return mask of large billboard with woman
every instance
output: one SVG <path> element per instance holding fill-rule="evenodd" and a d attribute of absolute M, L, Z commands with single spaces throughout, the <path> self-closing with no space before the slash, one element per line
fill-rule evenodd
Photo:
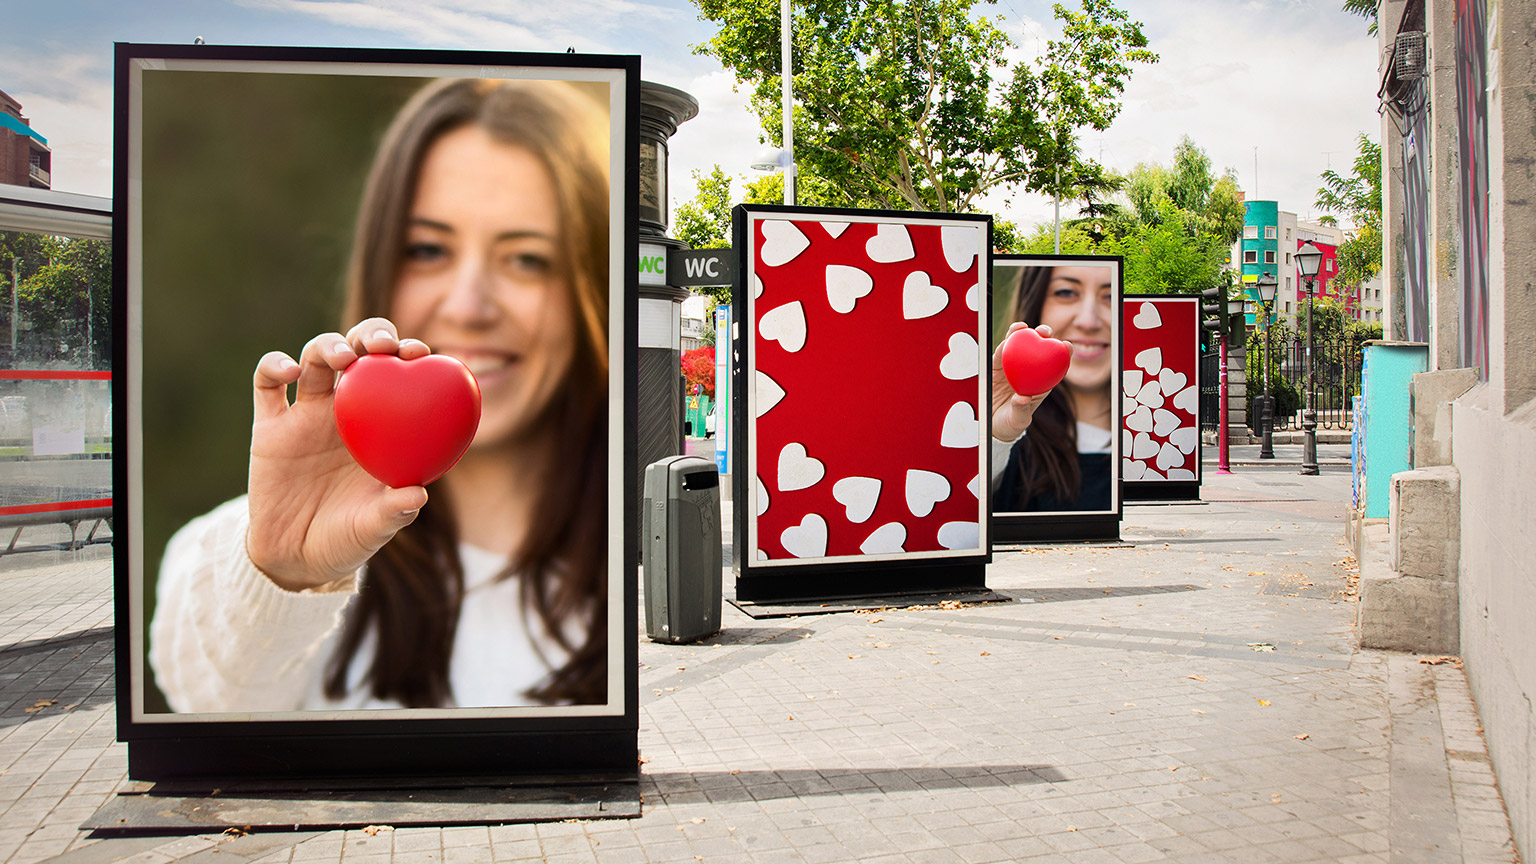
<path fill-rule="evenodd" d="M 429 761 L 440 774 L 633 765 L 635 740 L 633 479 L 625 459 L 632 394 L 634 201 L 637 59 L 570 55 L 119 45 L 117 76 L 117 227 L 120 281 L 118 435 L 130 445 L 116 484 L 128 542 L 118 545 L 120 724 L 135 776 L 185 774 L 183 753 L 218 750 L 209 742 L 227 734 L 311 769 L 364 752 L 362 773 L 410 773 Z M 432 756 L 366 743 L 382 732 L 435 742 Z M 485 737 L 485 747 L 446 746 L 467 733 Z"/>
<path fill-rule="evenodd" d="M 1120 316 L 1122 260 L 1111 256 L 1036 256 L 1000 255 L 994 258 L 991 327 L 993 348 L 991 439 L 992 522 L 995 541 L 1117 539 L 1121 509 L 1120 482 Z M 1024 328 L 1070 344 L 1070 363 L 1061 381 L 1043 393 L 1016 393 L 1005 373 L 999 353 L 1005 341 Z"/>

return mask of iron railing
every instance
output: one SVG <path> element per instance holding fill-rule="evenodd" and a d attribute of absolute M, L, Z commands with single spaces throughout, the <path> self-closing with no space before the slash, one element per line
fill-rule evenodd
<path fill-rule="evenodd" d="M 1313 356 L 1316 362 L 1314 392 L 1318 429 L 1348 429 L 1352 427 L 1350 398 L 1360 394 L 1364 338 L 1342 336 L 1315 342 Z M 1270 347 L 1273 353 L 1270 384 L 1277 399 L 1274 430 L 1299 429 L 1305 398 L 1306 377 L 1305 372 L 1306 342 L 1304 336 L 1293 336 L 1285 339 L 1277 338 Z M 1253 407 L 1253 399 L 1264 394 L 1264 381 L 1251 376 L 1248 389 L 1249 425 L 1257 430 L 1257 413 Z M 1262 342 L 1249 341 L 1249 351 L 1263 350 Z"/>

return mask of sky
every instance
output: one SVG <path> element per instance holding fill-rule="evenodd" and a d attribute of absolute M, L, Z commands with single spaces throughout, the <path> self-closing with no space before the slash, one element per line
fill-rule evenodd
<path fill-rule="evenodd" d="M 688 0 L 230 0 L 50 0 L 45 4 L 6 1 L 0 6 L 0 89 L 19 101 L 34 130 L 46 138 L 53 152 L 53 189 L 105 197 L 111 195 L 112 66 L 113 42 L 234 44 L 543 51 L 641 55 L 643 79 L 682 89 L 700 101 L 699 115 L 683 124 L 669 143 L 672 209 L 693 197 L 693 173 L 719 166 L 740 183 L 758 176 L 748 165 L 761 150 L 759 121 L 746 109 L 746 95 L 715 59 L 693 51 L 715 31 Z M 1339 11 L 1343 0 L 1118 0 L 1117 5 L 1142 25 L 1160 62 L 1137 68 L 1122 98 L 1123 110 L 1107 132 L 1086 132 L 1081 142 L 1086 154 L 1121 172 L 1144 162 L 1167 163 L 1185 134 L 1207 152 L 1217 172 L 1232 169 L 1249 199 L 1275 200 L 1304 219 L 1318 215 L 1312 205 L 1324 169 L 1349 172 L 1360 132 L 1379 139 L 1377 47 L 1365 20 Z M 1012 56 L 1028 63 L 1059 30 L 1046 0 L 1001 0 L 977 6 L 1016 42 Z M 986 199 L 994 214 L 1028 228 L 1052 221 L 1052 201 L 1023 193 Z M 1077 214 L 1070 201 L 1061 207 L 1064 219 Z"/>

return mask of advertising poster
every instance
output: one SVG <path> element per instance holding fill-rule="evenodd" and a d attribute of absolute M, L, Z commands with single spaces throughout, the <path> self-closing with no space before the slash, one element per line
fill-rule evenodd
<path fill-rule="evenodd" d="M 118 439 L 130 442 L 115 487 L 128 542 L 118 543 L 119 735 L 128 742 L 133 776 L 228 770 L 479 773 L 635 764 L 635 618 L 634 471 L 624 464 L 633 394 L 634 165 L 638 59 L 548 54 L 118 45 L 116 199 L 120 388 L 114 388 Z"/>
<path fill-rule="evenodd" d="M 1121 375 L 1122 395 L 1121 462 L 1127 498 L 1198 498 L 1201 457 L 1199 405 L 1199 297 L 1134 295 L 1125 298 L 1122 319 L 1125 345 Z"/>
<path fill-rule="evenodd" d="M 823 596 L 905 591 L 956 583 L 980 585 L 988 549 L 985 406 L 987 395 L 985 323 L 990 224 L 986 217 L 901 215 L 876 212 L 750 207 L 737 210 L 737 247 L 745 257 L 736 308 L 746 344 L 738 394 L 744 417 L 737 430 L 738 595 Z"/>
<path fill-rule="evenodd" d="M 1015 322 L 1029 328 L 1049 327 L 1051 337 L 1071 344 L 1071 359 L 1063 380 L 1044 394 L 1017 394 L 1036 397 L 1025 429 L 1016 432 L 1017 422 L 1004 431 L 1011 440 L 992 439 L 992 523 L 996 541 L 1067 541 L 1118 538 L 1121 509 L 1121 357 L 1123 336 L 1121 323 L 1122 263 L 1120 257 L 999 255 L 994 265 L 990 347 L 1002 346 Z M 1015 395 L 1004 381 L 1002 399 Z"/>

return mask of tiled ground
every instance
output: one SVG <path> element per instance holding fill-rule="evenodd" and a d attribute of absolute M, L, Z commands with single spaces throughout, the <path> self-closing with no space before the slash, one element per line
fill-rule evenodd
<path fill-rule="evenodd" d="M 1514 849 L 1465 679 L 1457 664 L 1355 649 L 1342 516 L 1349 477 L 1335 470 L 1311 479 L 1275 469 L 1207 479 L 1209 504 L 1128 507 L 1121 545 L 998 552 L 988 583 L 1013 601 L 958 609 L 927 608 L 754 620 L 727 605 L 722 635 L 697 646 L 641 645 L 643 818 L 506 826 L 101 840 L 75 830 L 124 777 L 124 748 L 113 743 L 109 563 L 96 551 L 0 566 L 0 860 L 238 861 L 865 862 L 1271 862 L 1512 861 Z"/>

